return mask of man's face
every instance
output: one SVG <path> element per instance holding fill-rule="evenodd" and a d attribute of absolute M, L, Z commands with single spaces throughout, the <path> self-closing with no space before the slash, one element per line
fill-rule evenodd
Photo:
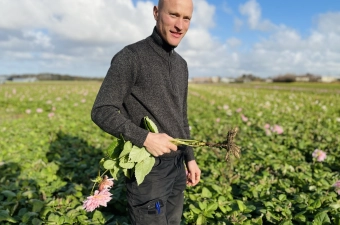
<path fill-rule="evenodd" d="M 189 28 L 190 22 L 192 15 L 193 9 L 193 5 L 192 0 L 160 0 L 160 3 L 158 7 L 154 6 L 154 17 L 156 21 L 156 26 L 160 34 L 165 41 L 170 45 L 176 47 L 184 36 Z"/>

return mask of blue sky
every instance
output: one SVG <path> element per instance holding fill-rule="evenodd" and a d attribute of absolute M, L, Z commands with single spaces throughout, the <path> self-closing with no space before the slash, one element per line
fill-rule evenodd
<path fill-rule="evenodd" d="M 331 0 L 208 0 L 194 0 L 194 14 L 190 29 L 176 50 L 188 61 L 190 77 L 206 76 L 237 77 L 245 73 L 263 77 L 272 77 L 287 73 L 303 74 L 310 73 L 320 75 L 340 77 L 340 1 Z M 94 77 L 102 77 L 106 74 L 111 58 L 126 45 L 149 36 L 155 24 L 152 14 L 152 8 L 158 1 L 132 0 L 58 0 L 54 1 L 34 0 L 0 0 L 0 12 L 3 18 L 0 22 L 0 75 L 49 72 Z"/>

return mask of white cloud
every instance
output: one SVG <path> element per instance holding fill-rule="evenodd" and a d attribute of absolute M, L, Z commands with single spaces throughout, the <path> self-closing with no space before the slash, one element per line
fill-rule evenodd
<path fill-rule="evenodd" d="M 32 39 L 32 41 L 31 43 L 36 46 L 42 46 L 40 47 L 48 49 L 50 48 L 54 48 L 50 42 L 51 40 L 51 38 L 47 35 L 42 32 L 38 31 L 38 32 L 31 31 L 27 31 L 26 33 L 25 31 L 23 35 L 25 38 Z"/>
<path fill-rule="evenodd" d="M 231 47 L 232 48 L 240 46 L 242 43 L 242 41 L 240 39 L 233 37 L 226 40 L 227 45 Z"/>
<path fill-rule="evenodd" d="M 38 0 L 0 0 L 0 13 L 3 19 L 0 20 L 0 74 L 26 72 L 56 72 L 80 75 L 95 76 L 105 76 L 112 56 L 126 45 L 142 39 L 150 35 L 155 24 L 152 13 L 153 3 L 149 1 L 138 1 L 134 3 L 130 0 L 75 0 L 71 1 L 63 0 L 54 1 Z M 209 75 L 232 76 L 238 76 L 244 73 L 251 73 L 261 76 L 273 76 L 287 72 L 300 73 L 308 72 L 329 75 L 338 75 L 340 66 L 340 22 L 340 12 L 333 12 L 321 14 L 315 17 L 315 25 L 309 34 L 301 35 L 298 30 L 282 25 L 274 24 L 270 21 L 262 18 L 261 5 L 255 0 L 249 0 L 238 8 L 241 14 L 239 18 L 230 14 L 234 19 L 234 25 L 237 31 L 248 29 L 244 25 L 242 19 L 246 18 L 250 35 L 260 36 L 260 40 L 252 44 L 235 34 L 224 38 L 214 36 L 211 31 L 216 25 L 216 7 L 207 0 L 194 0 L 194 12 L 191 26 L 186 36 L 176 50 L 188 61 L 190 76 L 205 76 Z M 231 10 L 228 5 L 224 5 L 227 12 Z M 261 36 L 262 31 L 266 31 L 265 36 Z"/>
<path fill-rule="evenodd" d="M 261 8 L 259 4 L 256 0 L 249 0 L 249 1 L 242 5 L 240 5 L 239 10 L 241 14 L 248 17 L 248 24 L 250 28 L 256 30 L 269 31 L 276 28 L 277 27 L 268 20 L 262 20 L 261 15 Z"/>
<path fill-rule="evenodd" d="M 233 11 L 231 7 L 229 7 L 228 3 L 224 1 L 223 0 L 222 7 L 223 12 L 225 12 L 225 13 L 230 15 L 233 14 Z"/>
<path fill-rule="evenodd" d="M 340 13 L 338 12 L 329 12 L 331 13 L 327 13 L 321 14 L 319 15 L 317 21 L 317 28 L 320 32 L 331 33 L 335 33 L 340 34 L 340 22 L 339 24 L 340 18 Z"/>
<path fill-rule="evenodd" d="M 99 63 L 94 66 L 95 68 L 104 64 L 108 65 L 113 55 L 125 45 L 135 42 L 146 37 L 151 33 L 155 23 L 152 13 L 153 3 L 149 1 L 140 1 L 135 4 L 130 0 L 98 0 L 94 1 L 88 0 L 75 0 L 71 1 L 65 0 L 52 1 L 36 0 L 0 0 L 0 13 L 3 19 L 0 20 L 0 45 L 1 59 L 0 68 L 10 64 L 15 63 L 15 56 L 18 56 L 18 60 L 25 56 L 29 55 L 32 62 L 45 66 L 50 63 L 52 69 L 55 64 L 64 64 L 66 71 L 70 61 L 80 63 Z M 106 69 L 101 69 L 100 75 L 103 76 Z M 93 73 L 93 70 L 84 74 Z M 45 61 L 48 57 L 49 61 Z"/>
<path fill-rule="evenodd" d="M 193 0 L 194 8 L 193 17 L 191 22 L 191 26 L 193 27 L 197 27 L 207 29 L 211 28 L 215 26 L 214 17 L 213 17 L 215 13 L 215 6 L 213 5 L 208 4 L 206 0 Z"/>
<path fill-rule="evenodd" d="M 236 31 L 240 31 L 240 30 L 243 25 L 243 21 L 240 19 L 236 17 L 234 19 L 234 28 Z"/>

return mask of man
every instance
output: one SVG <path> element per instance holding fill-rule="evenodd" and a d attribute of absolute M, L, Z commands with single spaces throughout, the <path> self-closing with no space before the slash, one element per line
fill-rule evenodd
<path fill-rule="evenodd" d="M 188 68 L 185 60 L 174 51 L 188 30 L 193 10 L 192 0 L 159 0 L 158 6 L 154 6 L 153 12 L 156 23 L 152 35 L 143 40 L 125 47 L 113 57 L 110 68 L 99 91 L 92 110 L 92 120 L 105 131 L 117 137 L 123 135 L 124 139 L 130 141 L 135 145 L 140 147 L 144 146 L 156 159 L 155 165 L 139 187 L 133 178 L 126 180 L 129 213 L 132 224 L 153 225 L 180 224 L 183 207 L 184 190 L 186 185 L 193 186 L 199 182 L 201 172 L 195 160 L 192 148 L 175 145 L 170 141 L 174 138 L 189 138 L 190 136 L 187 114 Z M 146 115 L 158 126 L 159 133 L 152 133 L 143 128 L 142 121 Z M 189 175 L 186 175 L 183 158 L 184 158 Z"/>

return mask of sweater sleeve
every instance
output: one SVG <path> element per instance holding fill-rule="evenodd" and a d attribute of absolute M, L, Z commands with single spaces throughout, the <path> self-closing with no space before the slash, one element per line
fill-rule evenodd
<path fill-rule="evenodd" d="M 188 75 L 186 78 L 186 87 L 184 99 L 183 114 L 184 123 L 183 121 L 185 131 L 186 133 L 186 138 L 189 139 L 191 138 L 190 133 L 190 127 L 188 122 L 187 109 L 188 88 Z M 192 147 L 188 146 L 187 145 L 186 150 L 184 156 L 186 162 L 188 162 L 192 160 L 195 160 L 193 149 Z M 187 75 L 188 73 L 188 68 L 187 70 Z"/>
<path fill-rule="evenodd" d="M 120 112 L 124 111 L 123 105 L 124 100 L 131 92 L 131 90 L 137 78 L 137 67 L 138 59 L 135 54 L 127 48 L 124 48 L 113 57 L 111 64 L 106 76 L 103 81 L 96 98 L 91 113 L 91 117 L 94 123 L 98 125 L 104 131 L 116 137 L 123 135 L 124 139 L 130 141 L 137 146 L 142 147 L 148 133 L 148 131 L 138 126 Z"/>

